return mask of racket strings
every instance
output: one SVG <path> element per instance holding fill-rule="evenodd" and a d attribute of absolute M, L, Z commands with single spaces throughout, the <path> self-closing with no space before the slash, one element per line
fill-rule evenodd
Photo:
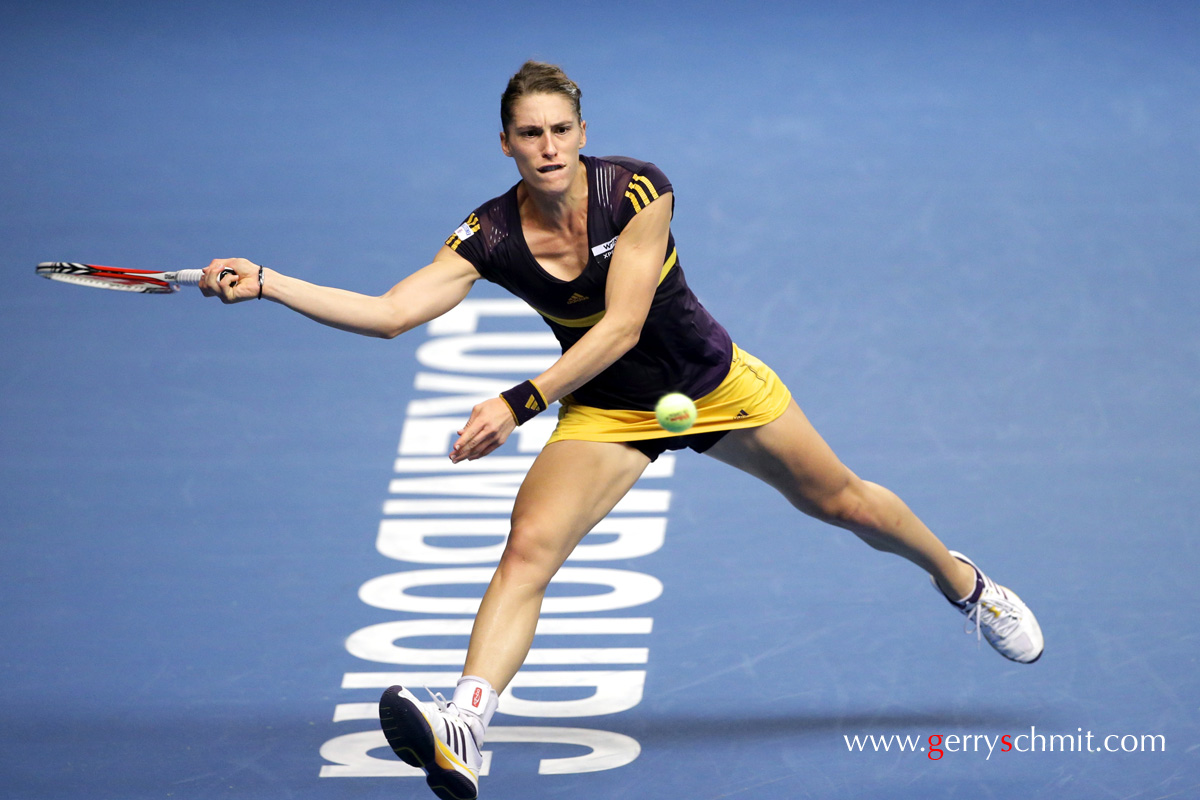
<path fill-rule="evenodd" d="M 83 275 L 56 273 L 47 273 L 45 276 L 53 280 L 91 287 L 122 291 L 141 293 L 168 293 L 175 290 L 170 284 L 132 283 L 126 283 L 109 279 L 96 278 Z"/>

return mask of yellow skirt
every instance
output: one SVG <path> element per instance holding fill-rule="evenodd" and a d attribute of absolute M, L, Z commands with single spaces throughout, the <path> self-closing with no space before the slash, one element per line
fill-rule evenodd
<path fill-rule="evenodd" d="M 625 442 L 762 426 L 780 417 L 791 403 L 791 393 L 771 368 L 758 359 L 734 345 L 732 363 L 729 373 L 719 386 L 707 395 L 694 399 L 698 412 L 697 422 L 689 430 L 676 434 L 670 433 L 658 425 L 653 411 L 603 409 L 571 403 L 567 397 L 561 400 L 558 424 L 546 444 L 561 440 L 577 440 L 603 442 Z"/>

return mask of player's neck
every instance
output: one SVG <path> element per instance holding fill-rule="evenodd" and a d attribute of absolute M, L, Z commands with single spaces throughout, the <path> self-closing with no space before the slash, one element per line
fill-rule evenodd
<path fill-rule="evenodd" d="M 553 194 L 531 191 L 526 183 L 522 183 L 518 189 L 518 201 L 523 225 L 535 227 L 546 231 L 569 232 L 575 229 L 581 220 L 586 228 L 586 213 L 588 198 L 588 185 L 586 167 L 580 161 L 575 179 L 564 192 Z"/>

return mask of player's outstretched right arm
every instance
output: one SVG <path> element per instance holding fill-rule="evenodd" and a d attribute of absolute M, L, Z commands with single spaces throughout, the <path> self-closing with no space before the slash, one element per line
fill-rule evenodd
<path fill-rule="evenodd" d="M 217 259 L 205 268 L 200 288 L 204 295 L 219 297 L 224 303 L 235 303 L 257 298 L 273 300 L 325 325 L 363 335 L 385 338 L 392 338 L 437 317 L 453 308 L 464 299 L 480 275 L 469 261 L 443 246 L 432 263 L 402 280 L 382 296 L 372 296 L 307 282 L 255 264 L 245 259 Z"/>

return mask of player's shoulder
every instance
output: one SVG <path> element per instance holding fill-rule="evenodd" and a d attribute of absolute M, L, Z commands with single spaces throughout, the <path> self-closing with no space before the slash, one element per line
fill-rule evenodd
<path fill-rule="evenodd" d="M 475 209 L 474 214 L 481 219 L 487 219 L 493 227 L 510 228 L 512 223 L 512 215 L 517 209 L 516 191 L 518 185 L 514 185 L 506 192 L 490 199 Z"/>
<path fill-rule="evenodd" d="M 599 165 L 611 165 L 616 168 L 628 171 L 636 171 L 648 165 L 653 166 L 652 162 L 645 160 L 622 155 L 609 155 L 597 157 L 593 156 L 585 156 L 581 154 L 582 158 Z"/>
<path fill-rule="evenodd" d="M 669 182 L 661 169 L 655 163 L 645 160 L 619 155 L 609 155 L 600 157 L 592 157 L 580 156 L 589 162 L 593 170 L 601 180 L 607 179 L 613 182 L 628 182 L 634 175 L 647 176 L 652 180 L 663 183 L 669 186 Z"/>
<path fill-rule="evenodd" d="M 483 203 L 472 211 L 445 243 L 455 251 L 466 241 L 475 239 L 472 244 L 477 245 L 483 255 L 508 238 L 515 226 L 519 225 L 519 213 L 516 209 L 516 185 L 510 190 Z"/>
<path fill-rule="evenodd" d="M 604 156 L 597 158 L 589 158 L 589 164 L 594 176 L 594 186 L 598 191 L 601 202 L 609 204 L 622 224 L 661 195 L 673 191 L 670 181 L 660 168 L 652 162 L 625 156 Z"/>

